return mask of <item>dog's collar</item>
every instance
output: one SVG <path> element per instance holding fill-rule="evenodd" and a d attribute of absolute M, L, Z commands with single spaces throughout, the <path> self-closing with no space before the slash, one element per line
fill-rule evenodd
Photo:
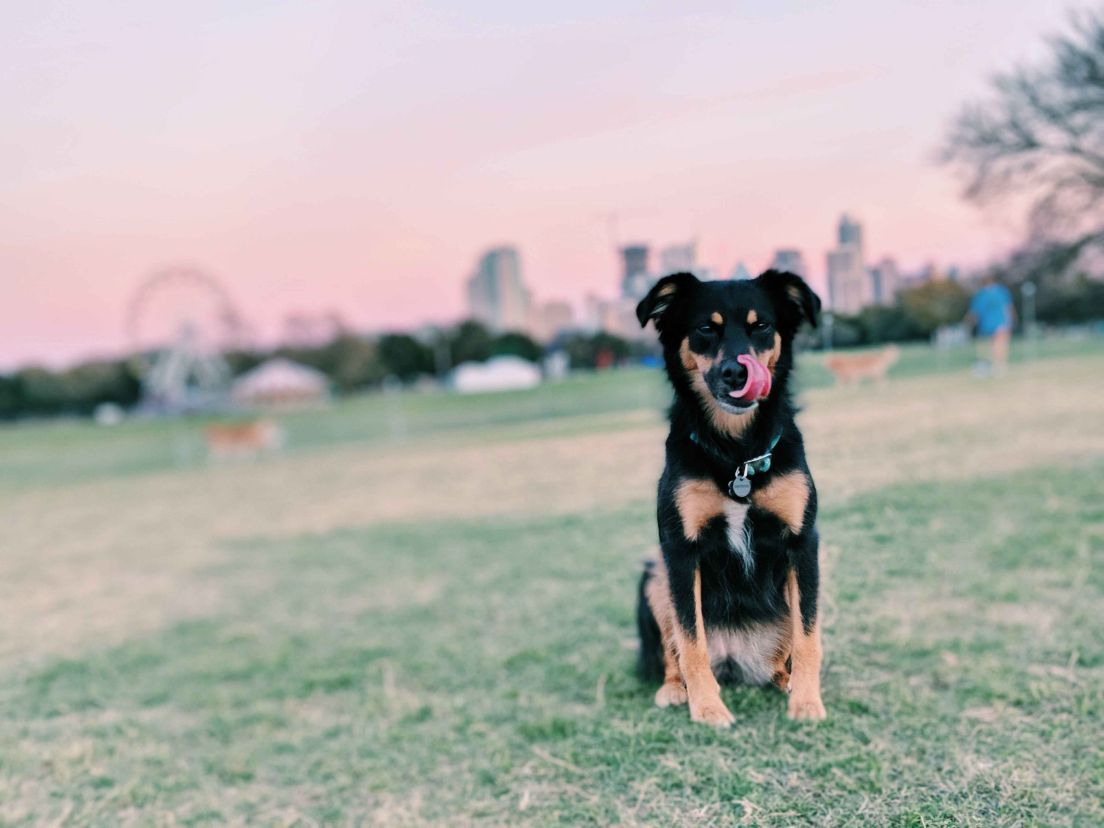
<path fill-rule="evenodd" d="M 728 482 L 728 495 L 735 499 L 742 500 L 747 498 L 751 491 L 752 485 L 750 478 L 758 473 L 767 473 L 771 467 L 772 452 L 779 442 L 781 437 L 781 431 L 773 437 L 769 447 L 765 453 L 749 459 L 737 465 L 733 478 Z M 700 440 L 697 432 L 691 432 L 690 437 L 691 441 L 718 460 L 725 464 L 729 462 L 728 458 L 723 457 L 710 446 Z"/>

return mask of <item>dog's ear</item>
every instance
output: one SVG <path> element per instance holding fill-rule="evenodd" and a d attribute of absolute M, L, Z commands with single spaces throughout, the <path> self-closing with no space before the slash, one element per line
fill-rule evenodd
<path fill-rule="evenodd" d="M 774 270 L 768 270 L 759 276 L 756 280 L 772 299 L 781 318 L 789 329 L 795 332 L 803 322 L 808 322 L 812 327 L 816 328 L 821 304 L 821 300 L 801 277 L 793 273 Z"/>
<path fill-rule="evenodd" d="M 650 320 L 654 320 L 657 330 L 661 330 L 664 316 L 675 302 L 685 299 L 694 288 L 701 283 L 692 273 L 682 272 L 663 277 L 653 286 L 647 295 L 637 306 L 636 314 L 642 328 Z"/>

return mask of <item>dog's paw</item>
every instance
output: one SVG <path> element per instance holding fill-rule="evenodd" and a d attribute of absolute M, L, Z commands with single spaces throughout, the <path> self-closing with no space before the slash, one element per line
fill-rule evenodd
<path fill-rule="evenodd" d="M 711 725 L 715 727 L 729 727 L 736 721 L 734 717 L 724 704 L 719 697 L 700 704 L 691 703 L 691 717 L 693 721 Z"/>
<path fill-rule="evenodd" d="M 666 682 L 658 689 L 655 695 L 655 705 L 661 708 L 686 704 L 688 700 L 688 693 L 684 684 L 680 681 Z"/>
<path fill-rule="evenodd" d="M 787 716 L 792 720 L 820 721 L 826 718 L 826 710 L 819 696 L 801 698 L 791 695 L 788 705 Z"/>
<path fill-rule="evenodd" d="M 772 682 L 776 688 L 784 693 L 789 693 L 791 685 L 791 674 L 789 670 L 782 669 L 775 672 L 772 678 Z"/>

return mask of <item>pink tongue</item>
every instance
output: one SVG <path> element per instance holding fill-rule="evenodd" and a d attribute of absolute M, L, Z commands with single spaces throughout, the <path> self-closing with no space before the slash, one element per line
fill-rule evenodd
<path fill-rule="evenodd" d="M 738 400 L 746 402 L 756 401 L 769 395 L 771 387 L 771 374 L 765 366 L 752 356 L 744 354 L 737 357 L 737 362 L 745 366 L 748 373 L 747 381 L 741 389 L 730 392 L 730 396 Z"/>

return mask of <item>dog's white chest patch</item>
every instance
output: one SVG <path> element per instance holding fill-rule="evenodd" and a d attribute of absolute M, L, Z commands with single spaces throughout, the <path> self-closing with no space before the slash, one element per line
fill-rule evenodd
<path fill-rule="evenodd" d="M 750 575 L 754 567 L 754 558 L 749 529 L 746 520 L 749 505 L 726 499 L 724 510 L 727 522 L 727 535 L 731 551 L 740 559 L 746 574 Z"/>
<path fill-rule="evenodd" d="M 785 639 L 785 630 L 781 623 L 763 623 L 740 629 L 707 629 L 707 645 L 711 663 L 716 670 L 727 661 L 739 668 L 739 679 L 746 683 L 756 685 L 769 683 L 775 673 L 775 660 Z"/>

